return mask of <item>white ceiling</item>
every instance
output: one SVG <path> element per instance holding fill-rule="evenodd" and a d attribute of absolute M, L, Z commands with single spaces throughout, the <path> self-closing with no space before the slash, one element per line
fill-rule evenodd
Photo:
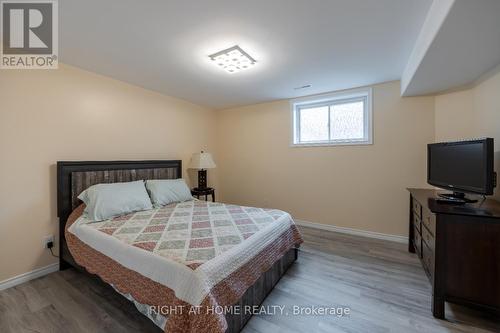
<path fill-rule="evenodd" d="M 59 0 L 60 54 L 62 62 L 199 104 L 217 109 L 336 90 L 400 79 L 432 0 L 258 0 L 246 1 L 222 0 L 218 1 L 118 0 Z M 259 61 L 256 67 L 236 74 L 229 74 L 210 63 L 207 55 L 237 44 Z M 298 91 L 293 88 L 308 84 L 313 87 Z"/>
<path fill-rule="evenodd" d="M 402 92 L 404 96 L 410 96 L 432 94 L 462 87 L 475 81 L 500 63 L 500 0 L 441 0 L 433 3 L 426 21 L 402 78 Z"/>

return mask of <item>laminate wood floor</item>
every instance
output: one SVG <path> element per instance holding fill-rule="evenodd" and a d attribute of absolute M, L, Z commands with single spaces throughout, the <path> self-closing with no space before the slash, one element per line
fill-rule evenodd
<path fill-rule="evenodd" d="M 406 245 L 300 227 L 306 242 L 302 246 L 298 261 L 293 265 L 264 302 L 265 306 L 284 305 L 288 315 L 259 315 L 252 318 L 244 328 L 243 333 L 295 332 L 500 332 L 500 319 L 456 305 L 446 304 L 446 320 L 435 320 L 430 312 L 431 290 L 429 282 L 415 255 L 407 253 Z M 112 288 L 96 281 L 86 275 L 72 269 L 52 274 L 0 292 L 0 333 L 33 332 L 156 332 L 161 331 L 145 317 L 138 313 L 130 302 L 115 293 Z M 349 307 L 350 315 L 342 317 L 321 315 L 293 315 L 293 305 L 302 306 L 302 310 L 312 306 Z"/>

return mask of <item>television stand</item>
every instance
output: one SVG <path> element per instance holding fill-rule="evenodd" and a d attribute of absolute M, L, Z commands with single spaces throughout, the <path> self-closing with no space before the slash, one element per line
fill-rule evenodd
<path fill-rule="evenodd" d="M 451 193 L 443 193 L 439 194 L 439 197 L 446 199 L 444 200 L 438 200 L 441 202 L 448 201 L 446 202 L 453 203 L 461 204 L 468 203 L 474 203 L 478 201 L 474 199 L 470 199 L 465 196 L 465 193 L 459 192 L 455 192 Z"/>
<path fill-rule="evenodd" d="M 445 315 L 445 302 L 451 302 L 476 308 L 500 316 L 500 202 L 491 199 L 469 204 L 465 207 L 460 205 L 441 204 L 436 200 L 440 192 L 430 189 L 410 189 L 409 230 L 409 251 L 417 254 L 428 277 L 432 286 L 432 312 L 434 317 L 443 319 Z"/>

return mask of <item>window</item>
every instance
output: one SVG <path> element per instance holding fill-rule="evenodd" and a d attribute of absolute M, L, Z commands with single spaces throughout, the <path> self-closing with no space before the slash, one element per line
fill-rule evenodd
<path fill-rule="evenodd" d="M 292 101 L 293 125 L 293 137 L 292 146 L 337 145 L 372 144 L 372 116 L 371 97 L 372 93 L 371 89 L 357 89 L 349 91 L 325 95 L 296 99 Z"/>

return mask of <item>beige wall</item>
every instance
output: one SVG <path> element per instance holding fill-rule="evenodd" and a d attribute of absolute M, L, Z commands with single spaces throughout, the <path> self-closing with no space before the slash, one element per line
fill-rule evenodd
<path fill-rule="evenodd" d="M 488 74 L 473 88 L 467 90 L 445 94 L 436 97 L 435 117 L 436 131 L 436 141 L 457 140 L 466 138 L 491 137 L 495 138 L 495 169 L 500 175 L 500 66 Z M 494 197 L 500 201 L 500 191 L 496 189 Z"/>
<path fill-rule="evenodd" d="M 56 176 L 55 163 L 59 160 L 165 159 L 182 159 L 186 168 L 191 153 L 202 149 L 213 150 L 215 141 L 215 117 L 214 112 L 195 105 L 71 67 L 62 65 L 59 70 L 1 71 L 0 80 L 0 281 L 47 265 L 57 261 L 43 248 L 42 238 L 53 233 L 57 238 L 56 198 Z M 215 174 L 211 171 L 210 177 L 213 181 Z"/>
<path fill-rule="evenodd" d="M 232 203 L 279 208 L 290 212 L 294 217 L 313 222 L 396 235 L 407 235 L 408 197 L 405 187 L 426 186 L 426 144 L 434 140 L 434 97 L 400 98 L 399 82 L 390 82 L 373 86 L 374 113 L 374 144 L 366 146 L 348 146 L 290 148 L 291 115 L 289 102 L 285 100 L 220 111 L 217 112 L 217 152 L 219 169 L 222 200 Z"/>

